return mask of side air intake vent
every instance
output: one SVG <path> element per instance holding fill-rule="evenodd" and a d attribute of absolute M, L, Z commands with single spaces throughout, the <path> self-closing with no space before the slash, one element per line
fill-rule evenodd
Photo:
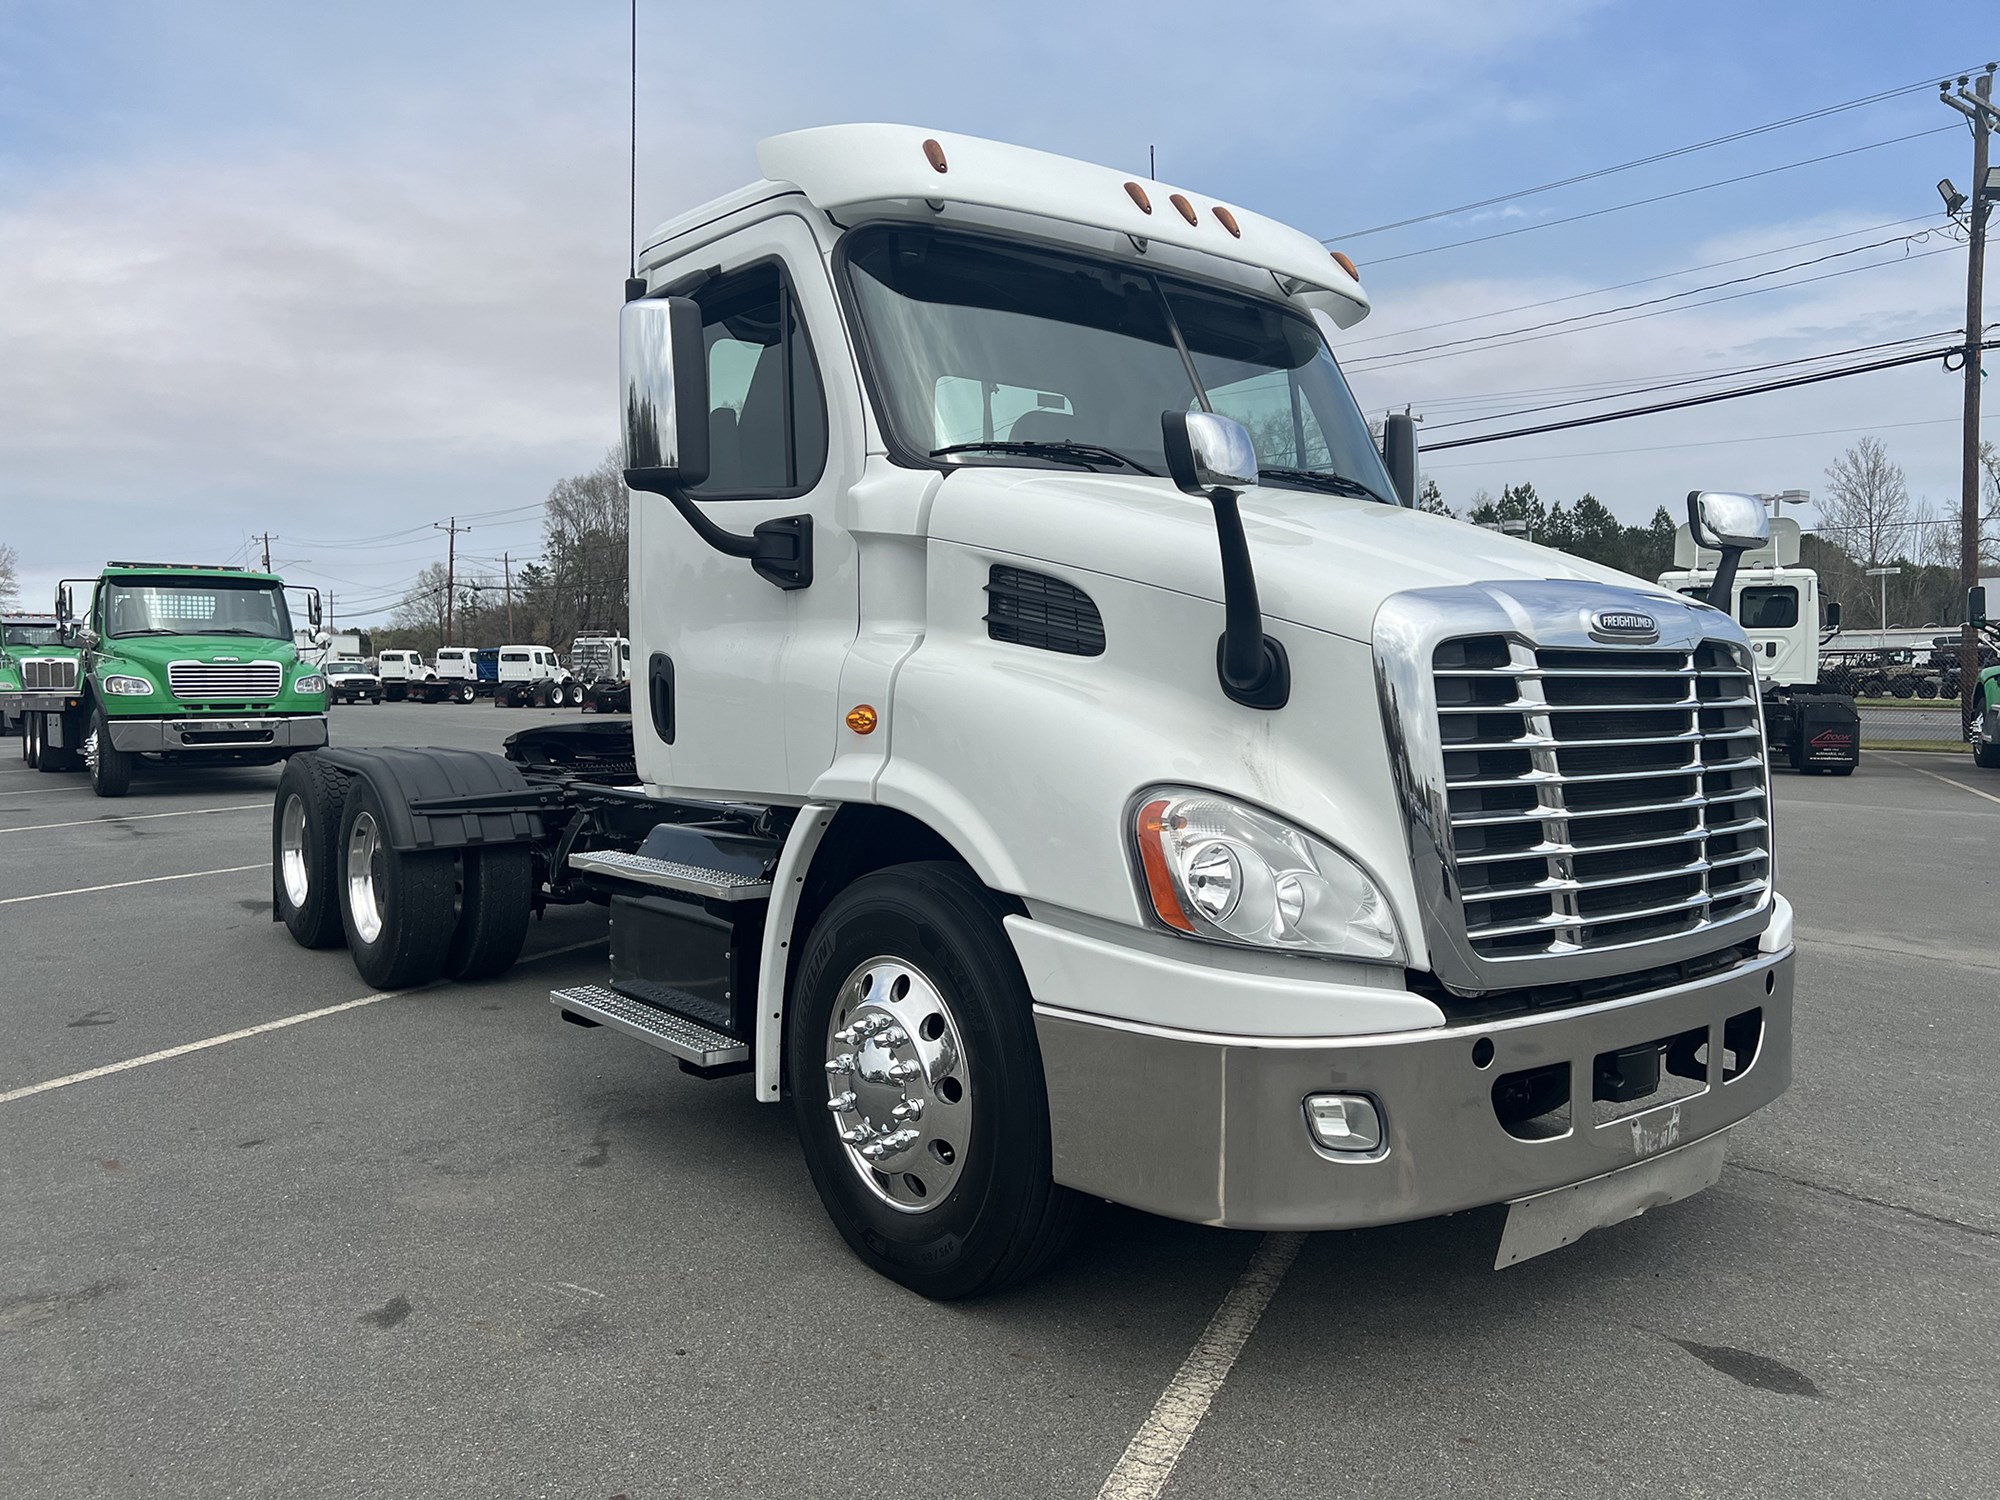
<path fill-rule="evenodd" d="M 991 639 L 1082 657 L 1104 654 L 1105 632 L 1097 606 L 1087 594 L 1070 584 L 1044 574 L 997 565 L 991 568 L 986 591 L 989 597 L 989 611 L 985 616 Z"/>

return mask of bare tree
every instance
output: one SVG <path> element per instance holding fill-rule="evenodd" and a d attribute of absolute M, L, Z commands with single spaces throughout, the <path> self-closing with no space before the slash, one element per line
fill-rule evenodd
<path fill-rule="evenodd" d="M 1903 469 L 1889 459 L 1885 446 L 1873 436 L 1863 436 L 1826 470 L 1828 485 L 1817 503 L 1824 521 L 1819 530 L 1856 560 L 1872 567 L 1903 554 L 1910 544 L 1911 524 L 1915 516 Z"/>
<path fill-rule="evenodd" d="M 0 543 L 0 610 L 9 610 L 19 607 L 18 554 L 13 546 Z"/>
<path fill-rule="evenodd" d="M 443 642 L 448 603 L 448 571 L 444 563 L 433 563 L 421 571 L 392 615 L 391 628 L 398 632 L 407 632 L 433 650 Z"/>

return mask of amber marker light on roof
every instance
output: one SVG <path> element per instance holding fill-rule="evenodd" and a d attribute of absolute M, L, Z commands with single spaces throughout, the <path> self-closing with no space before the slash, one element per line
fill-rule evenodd
<path fill-rule="evenodd" d="M 1198 216 L 1197 212 L 1189 200 L 1182 194 L 1176 193 L 1171 195 L 1169 200 L 1187 222 L 1192 226 L 1198 224 Z"/>
<path fill-rule="evenodd" d="M 1212 208 L 1213 215 L 1233 237 L 1241 239 L 1241 229 L 1234 215 L 1228 208 L 1219 205 Z"/>
<path fill-rule="evenodd" d="M 939 173 L 946 173 L 948 166 L 945 151 L 936 139 L 926 139 L 923 143 L 923 150 L 931 166 Z"/>
<path fill-rule="evenodd" d="M 846 725 L 856 734 L 865 735 L 873 732 L 878 723 L 878 714 L 873 706 L 862 704 L 850 709 L 845 716 Z"/>
<path fill-rule="evenodd" d="M 1353 261 L 1343 253 L 1338 251 L 1332 251 L 1330 257 L 1353 279 L 1359 282 L 1359 273 Z"/>
<path fill-rule="evenodd" d="M 1127 181 L 1124 185 L 1125 190 L 1133 202 L 1145 213 L 1151 215 L 1152 207 L 1148 196 L 1143 188 L 1135 181 Z"/>

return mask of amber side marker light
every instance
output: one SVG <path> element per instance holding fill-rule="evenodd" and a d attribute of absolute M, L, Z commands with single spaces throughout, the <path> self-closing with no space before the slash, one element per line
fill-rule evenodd
<path fill-rule="evenodd" d="M 1169 201 L 1179 212 L 1186 222 L 1193 226 L 1198 225 L 1198 216 L 1197 212 L 1189 200 L 1182 194 L 1177 193 L 1170 195 Z"/>
<path fill-rule="evenodd" d="M 1352 260 L 1342 252 L 1332 251 L 1331 257 L 1351 278 L 1358 282 L 1360 278 L 1357 268 Z"/>
<path fill-rule="evenodd" d="M 923 143 L 923 151 L 931 166 L 939 173 L 945 173 L 948 169 L 946 154 L 940 143 L 934 139 L 926 139 Z"/>
<path fill-rule="evenodd" d="M 1150 802 L 1140 809 L 1137 819 L 1141 859 L 1149 894 L 1157 915 L 1169 925 L 1184 932 L 1193 933 L 1196 929 L 1180 903 L 1160 836 L 1166 831 L 1163 816 L 1170 803 L 1162 799 Z"/>
<path fill-rule="evenodd" d="M 871 733 L 878 725 L 878 715 L 876 709 L 870 705 L 862 704 L 850 709 L 845 716 L 845 722 L 850 729 L 857 734 L 864 735 Z"/>
<path fill-rule="evenodd" d="M 1234 238 L 1241 238 L 1241 229 L 1234 215 L 1228 208 L 1221 206 L 1216 206 L 1211 210 L 1215 217 Z"/>
<path fill-rule="evenodd" d="M 1145 213 L 1149 215 L 1153 212 L 1147 192 L 1136 182 L 1128 180 L 1124 185 L 1125 190 L 1133 202 Z"/>

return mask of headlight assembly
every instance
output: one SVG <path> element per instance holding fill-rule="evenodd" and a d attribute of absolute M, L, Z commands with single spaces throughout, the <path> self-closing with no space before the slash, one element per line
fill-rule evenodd
<path fill-rule="evenodd" d="M 102 687 L 107 694 L 117 696 L 146 696 L 153 694 L 154 688 L 150 680 L 142 677 L 122 675 L 109 675 L 102 679 Z"/>
<path fill-rule="evenodd" d="M 1386 962 L 1401 962 L 1405 952 L 1386 896 L 1355 862 L 1325 842 L 1262 811 L 1212 793 L 1170 788 L 1156 790 L 1139 799 L 1134 812 L 1134 828 L 1146 900 L 1161 923 L 1183 935 L 1222 943 Z"/>
<path fill-rule="evenodd" d="M 297 693 L 307 695 L 325 694 L 327 685 L 325 677 L 318 674 L 302 674 L 295 680 L 294 689 Z"/>

